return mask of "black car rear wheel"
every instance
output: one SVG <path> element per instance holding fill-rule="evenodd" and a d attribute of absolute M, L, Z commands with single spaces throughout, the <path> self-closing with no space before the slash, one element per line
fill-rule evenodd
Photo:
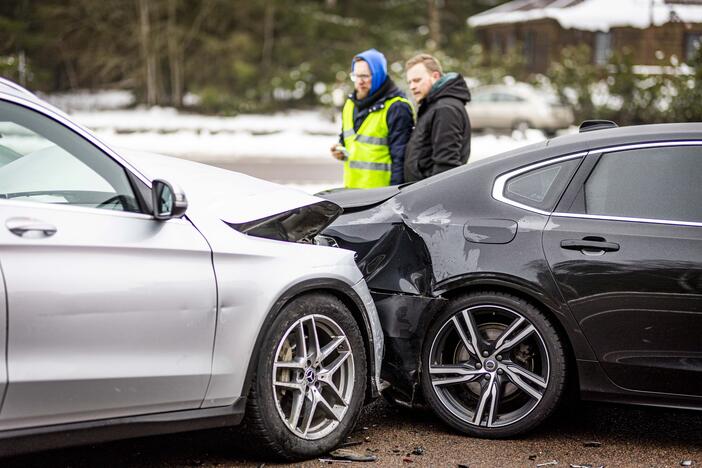
<path fill-rule="evenodd" d="M 555 408 L 563 392 L 566 367 L 563 347 L 555 329 L 537 308 L 518 297 L 497 292 L 481 292 L 465 296 L 453 301 L 428 330 L 422 355 L 422 388 L 427 401 L 439 417 L 454 428 L 471 435 L 490 438 L 509 437 L 529 430 L 544 420 Z"/>

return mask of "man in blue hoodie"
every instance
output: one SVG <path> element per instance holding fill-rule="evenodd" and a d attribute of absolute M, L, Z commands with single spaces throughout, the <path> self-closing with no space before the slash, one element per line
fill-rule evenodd
<path fill-rule="evenodd" d="M 348 188 L 373 188 L 404 183 L 404 153 L 414 125 L 413 111 L 410 102 L 387 75 L 387 63 L 383 54 L 374 49 L 370 49 L 355 56 L 352 62 L 352 77 L 354 84 L 354 91 L 345 102 L 342 113 L 342 131 L 338 144 L 332 145 L 331 152 L 334 157 L 344 162 L 344 186 Z"/>

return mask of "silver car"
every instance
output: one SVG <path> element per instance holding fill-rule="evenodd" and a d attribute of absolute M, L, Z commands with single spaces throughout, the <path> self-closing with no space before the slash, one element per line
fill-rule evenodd
<path fill-rule="evenodd" d="M 512 130 L 524 131 L 529 128 L 534 128 L 542 130 L 548 135 L 553 135 L 559 129 L 568 127 L 574 123 L 573 111 L 570 107 L 561 103 L 557 96 L 540 91 L 532 86 L 525 83 L 515 83 L 511 85 L 492 85 L 479 87 L 472 90 L 472 99 L 466 106 L 473 129 Z"/>
<path fill-rule="evenodd" d="M 237 424 L 243 421 L 268 454 L 290 459 L 310 457 L 330 450 L 349 433 L 365 400 L 379 395 L 383 337 L 375 307 L 350 251 L 315 245 L 315 236 L 341 212 L 338 205 L 295 190 L 217 168 L 162 156 L 115 152 L 56 109 L 10 81 L 0 81 L 0 454 L 134 436 Z"/>

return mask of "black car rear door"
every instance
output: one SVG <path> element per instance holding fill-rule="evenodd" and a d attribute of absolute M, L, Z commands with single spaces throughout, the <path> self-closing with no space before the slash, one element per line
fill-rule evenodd
<path fill-rule="evenodd" d="M 633 390 L 702 396 L 702 142 L 676 142 L 614 148 L 591 155 L 577 175 L 549 221 L 543 235 L 544 251 L 560 290 L 610 379 L 619 386 Z"/>

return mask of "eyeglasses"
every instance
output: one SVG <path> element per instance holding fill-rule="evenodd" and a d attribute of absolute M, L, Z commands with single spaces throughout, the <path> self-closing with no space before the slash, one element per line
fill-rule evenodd
<path fill-rule="evenodd" d="M 360 81 L 367 81 L 371 80 L 372 76 L 373 75 L 365 74 L 359 74 L 351 73 L 350 77 L 353 82 Z"/>

